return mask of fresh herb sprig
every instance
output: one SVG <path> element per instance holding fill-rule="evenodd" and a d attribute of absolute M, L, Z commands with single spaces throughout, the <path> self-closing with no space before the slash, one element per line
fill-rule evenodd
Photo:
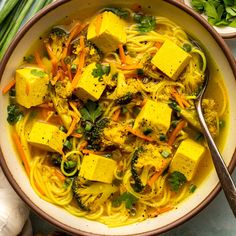
<path fill-rule="evenodd" d="M 143 33 L 152 31 L 153 30 L 156 28 L 156 20 L 155 16 L 144 15 L 138 14 L 134 14 L 134 20 L 137 24 L 137 29 L 138 31 Z"/>
<path fill-rule="evenodd" d="M 192 7 L 198 12 L 207 15 L 209 23 L 216 26 L 225 26 L 236 27 L 236 1 L 234 0 L 192 0 L 191 3 Z"/>
<path fill-rule="evenodd" d="M 172 190 L 176 192 L 178 192 L 182 185 L 186 183 L 187 181 L 186 177 L 185 176 L 185 175 L 180 172 L 176 171 L 172 172 L 168 178 L 168 181 Z"/>

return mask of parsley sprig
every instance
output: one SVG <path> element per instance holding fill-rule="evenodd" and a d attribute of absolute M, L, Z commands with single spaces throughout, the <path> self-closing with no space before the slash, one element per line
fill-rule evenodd
<path fill-rule="evenodd" d="M 168 178 L 168 181 L 172 190 L 176 192 L 178 192 L 182 185 L 187 182 L 187 180 L 185 176 L 185 174 L 184 176 L 181 172 L 175 171 L 173 173 L 172 172 Z"/>
<path fill-rule="evenodd" d="M 144 15 L 138 14 L 134 14 L 134 20 L 137 24 L 137 30 L 140 32 L 149 32 L 155 29 L 156 25 L 156 20 L 155 16 Z"/>
<path fill-rule="evenodd" d="M 108 65 L 103 65 L 98 63 L 97 62 L 96 67 L 97 68 L 93 69 L 92 74 L 94 78 L 98 78 L 99 81 L 102 81 L 103 80 L 103 76 L 105 75 L 109 75 L 110 71 L 110 66 Z"/>

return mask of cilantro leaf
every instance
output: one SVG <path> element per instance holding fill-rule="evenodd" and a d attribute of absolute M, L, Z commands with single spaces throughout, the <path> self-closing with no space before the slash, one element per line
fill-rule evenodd
<path fill-rule="evenodd" d="M 155 16 L 147 16 L 139 14 L 135 14 L 134 16 L 134 20 L 137 24 L 137 30 L 140 32 L 149 32 L 155 29 L 156 25 L 156 20 Z"/>
<path fill-rule="evenodd" d="M 7 106 L 7 111 L 8 115 L 7 120 L 9 124 L 13 125 L 22 118 L 23 114 L 23 113 L 20 109 L 17 104 L 11 104 Z"/>
<path fill-rule="evenodd" d="M 193 9 L 200 13 L 203 13 L 207 15 L 209 23 L 216 26 L 225 26 L 236 27 L 235 23 L 236 13 L 236 1 L 234 0 L 192 0 L 191 3 Z"/>
<path fill-rule="evenodd" d="M 32 69 L 30 73 L 35 76 L 38 77 L 43 78 L 47 75 L 44 71 L 35 69 Z"/>
<path fill-rule="evenodd" d="M 110 11 L 120 17 L 126 19 L 124 18 L 128 18 L 130 15 L 129 11 L 125 10 L 126 9 L 118 8 L 108 7 L 103 10 L 105 11 Z"/>
<path fill-rule="evenodd" d="M 135 203 L 136 203 L 138 199 L 135 196 L 128 192 L 124 192 L 123 194 L 119 196 L 114 200 L 113 201 L 113 206 L 117 207 L 123 202 L 124 202 L 127 209 L 131 209 Z"/>
<path fill-rule="evenodd" d="M 96 67 L 97 68 L 93 69 L 92 74 L 94 78 L 98 78 L 100 82 L 101 81 L 103 80 L 103 76 L 106 75 L 108 75 L 110 72 L 110 66 L 99 64 L 97 62 Z"/>
<path fill-rule="evenodd" d="M 89 100 L 80 111 L 83 120 L 92 122 L 93 123 L 102 115 L 103 111 L 101 107 L 96 103 Z"/>
<path fill-rule="evenodd" d="M 187 182 L 187 180 L 185 176 L 180 172 L 176 171 L 172 172 L 168 178 L 168 181 L 172 190 L 176 192 L 178 192 L 180 188 L 183 184 Z"/>

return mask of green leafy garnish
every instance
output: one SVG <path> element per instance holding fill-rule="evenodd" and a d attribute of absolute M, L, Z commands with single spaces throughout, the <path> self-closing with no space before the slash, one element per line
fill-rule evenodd
<path fill-rule="evenodd" d="M 194 193 L 197 187 L 196 185 L 192 184 L 191 183 L 189 190 L 190 193 Z"/>
<path fill-rule="evenodd" d="M 156 20 L 155 16 L 147 16 L 139 14 L 135 14 L 134 17 L 134 19 L 137 24 L 137 30 L 140 32 L 149 32 L 155 29 L 156 25 Z"/>
<path fill-rule="evenodd" d="M 32 75 L 42 78 L 44 78 L 47 74 L 43 71 L 35 69 L 32 69 L 31 72 Z"/>
<path fill-rule="evenodd" d="M 92 74 L 94 78 L 98 78 L 100 82 L 101 81 L 103 80 L 103 75 L 108 75 L 110 72 L 110 67 L 109 65 L 105 65 L 99 64 L 97 62 L 96 67 L 97 68 L 93 69 Z"/>
<path fill-rule="evenodd" d="M 67 139 L 64 143 L 64 147 L 68 149 L 68 150 L 72 150 L 72 143 L 68 140 Z"/>
<path fill-rule="evenodd" d="M 117 15 L 118 16 L 125 19 L 126 17 L 127 19 L 130 15 L 129 11 L 125 10 L 126 9 L 118 8 L 108 7 L 103 9 L 105 10 L 103 11 L 110 11 Z"/>
<path fill-rule="evenodd" d="M 168 181 L 172 190 L 176 192 L 178 192 L 181 187 L 185 182 L 186 184 L 187 179 L 186 179 L 185 175 L 184 175 L 181 173 L 177 171 L 172 172 L 168 178 Z"/>
<path fill-rule="evenodd" d="M 85 121 L 89 121 L 93 123 L 102 115 L 103 111 L 101 107 L 100 107 L 98 103 L 93 102 L 89 100 L 80 111 L 81 115 L 82 115 L 82 119 Z"/>
<path fill-rule="evenodd" d="M 167 150 L 163 150 L 161 153 L 162 157 L 167 158 L 169 157 L 171 153 Z"/>
<path fill-rule="evenodd" d="M 131 209 L 135 203 L 136 203 L 138 199 L 135 196 L 128 192 L 124 192 L 123 194 L 119 196 L 114 200 L 113 201 L 113 206 L 117 207 L 120 206 L 120 205 L 123 201 L 125 203 L 125 207 L 128 209 Z"/>
<path fill-rule="evenodd" d="M 191 3 L 192 6 L 197 12 L 206 14 L 208 18 L 209 23 L 216 26 L 225 26 L 236 27 L 236 1 L 234 0 L 192 0 Z"/>
<path fill-rule="evenodd" d="M 31 63 L 34 61 L 35 57 L 32 55 L 28 55 L 30 56 L 26 56 L 23 58 L 24 62 Z"/>
<path fill-rule="evenodd" d="M 14 104 L 10 104 L 9 106 L 8 104 L 7 111 L 8 115 L 7 120 L 9 124 L 13 125 L 22 118 L 23 114 L 23 113 L 18 106 L 19 105 Z"/>

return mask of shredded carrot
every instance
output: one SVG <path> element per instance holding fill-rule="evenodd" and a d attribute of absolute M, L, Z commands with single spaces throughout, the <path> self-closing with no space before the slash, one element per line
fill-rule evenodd
<path fill-rule="evenodd" d="M 154 45 L 155 47 L 159 49 L 160 47 L 161 49 L 162 43 L 157 41 Z"/>
<path fill-rule="evenodd" d="M 37 189 L 41 195 L 45 195 L 45 193 L 36 181 L 35 180 L 35 185 Z"/>
<path fill-rule="evenodd" d="M 147 182 L 149 186 L 152 186 L 154 183 L 158 178 L 161 174 L 161 171 L 157 171 L 148 181 L 149 182 Z"/>
<path fill-rule="evenodd" d="M 17 133 L 14 132 L 12 135 L 14 141 L 19 154 L 25 168 L 27 175 L 30 176 L 30 166 L 28 162 L 27 158 L 22 145 L 19 137 L 17 134 Z"/>
<path fill-rule="evenodd" d="M 119 53 L 122 64 L 126 64 L 126 57 L 123 46 L 124 45 L 120 44 L 118 45 Z"/>
<path fill-rule="evenodd" d="M 2 93 L 2 94 L 6 94 L 16 83 L 16 79 L 14 79 L 11 81 L 3 88 Z"/>
<path fill-rule="evenodd" d="M 84 36 L 81 36 L 80 39 L 80 43 L 81 49 L 79 62 L 78 69 L 75 76 L 74 77 L 72 81 L 71 88 L 72 86 L 72 92 L 75 89 L 79 81 L 80 77 L 82 73 L 82 70 L 84 66 L 86 53 L 84 40 Z"/>
<path fill-rule="evenodd" d="M 64 175 L 62 175 L 59 171 L 55 170 L 54 171 L 55 176 L 57 176 L 59 180 L 60 178 L 61 181 L 65 181 L 65 179 L 66 179 Z"/>
<path fill-rule="evenodd" d="M 145 98 L 140 105 L 142 107 L 144 107 L 148 100 L 149 99 Z"/>
<path fill-rule="evenodd" d="M 176 139 L 176 138 L 181 130 L 185 127 L 186 123 L 187 122 L 183 120 L 179 122 L 176 127 L 171 134 L 168 141 L 168 145 L 172 146 L 174 143 Z"/>
<path fill-rule="evenodd" d="M 52 79 L 50 81 L 52 85 L 55 85 L 57 81 L 61 78 L 61 74 L 62 75 L 60 70 L 59 69 L 54 77 L 52 77 Z"/>
<path fill-rule="evenodd" d="M 81 143 L 80 148 L 82 151 L 88 144 L 88 142 L 87 141 L 83 141 L 85 142 Z"/>
<path fill-rule="evenodd" d="M 68 76 L 70 81 L 72 81 L 72 76 L 71 69 L 71 65 L 68 64 L 67 67 Z"/>
<path fill-rule="evenodd" d="M 83 25 L 79 22 L 78 21 L 72 29 L 67 40 L 65 44 L 65 48 L 63 49 L 62 58 L 65 58 L 66 57 L 69 50 L 70 44 L 72 40 L 77 36 L 75 35 L 78 35 L 85 26 L 86 25 Z"/>
<path fill-rule="evenodd" d="M 67 136 L 70 136 L 74 130 L 78 121 L 78 118 L 74 117 L 73 118 L 71 124 L 69 130 L 68 128 Z"/>
<path fill-rule="evenodd" d="M 52 71 L 53 75 L 56 73 L 58 65 L 57 62 L 58 64 L 58 60 L 54 54 L 51 47 L 49 43 L 46 43 L 45 46 L 48 54 L 51 60 L 52 64 Z"/>
<path fill-rule="evenodd" d="M 75 113 L 77 117 L 80 117 L 81 116 L 79 110 L 78 112 L 77 106 L 75 102 L 69 102 L 69 104 Z"/>
<path fill-rule="evenodd" d="M 166 207 L 157 208 L 154 212 L 150 213 L 149 214 L 150 217 L 152 218 L 157 216 L 161 214 L 169 211 L 175 208 L 172 206 L 164 206 Z"/>
<path fill-rule="evenodd" d="M 82 134 L 74 133 L 73 133 L 70 135 L 77 138 L 81 138 L 82 136 Z"/>
<path fill-rule="evenodd" d="M 190 105 L 187 101 L 184 96 L 180 94 L 174 89 L 173 90 L 171 94 L 175 99 L 177 103 L 178 103 L 181 108 L 189 107 Z"/>
<path fill-rule="evenodd" d="M 26 82 L 25 92 L 27 96 L 29 95 L 30 91 L 30 86 L 29 82 Z"/>
<path fill-rule="evenodd" d="M 175 208 L 172 206 L 165 206 L 167 207 L 163 207 L 158 210 L 159 212 L 159 214 L 161 214 L 165 212 L 167 212 Z"/>
<path fill-rule="evenodd" d="M 50 103 L 45 103 L 38 105 L 39 108 L 52 109 L 53 109 L 54 106 L 53 103 L 49 102 Z"/>
<path fill-rule="evenodd" d="M 150 137 L 144 135 L 138 131 L 131 128 L 132 127 L 127 127 L 127 129 L 126 127 L 127 131 L 138 137 L 147 141 L 152 142 L 154 141 L 154 139 Z"/>
<path fill-rule="evenodd" d="M 98 14 L 100 15 L 97 15 L 96 19 L 96 23 L 95 28 L 96 36 L 98 36 L 101 29 L 103 16 L 101 15 L 103 14 Z"/>
<path fill-rule="evenodd" d="M 89 154 L 102 155 L 106 154 L 108 152 L 98 151 L 94 151 L 87 149 L 82 149 L 82 152 L 85 154 Z"/>
<path fill-rule="evenodd" d="M 120 69 L 127 70 L 131 70 L 142 69 L 143 68 L 142 64 L 138 63 L 139 64 L 127 65 L 122 64 L 122 65 L 117 64 L 116 66 Z"/>
<path fill-rule="evenodd" d="M 40 56 L 39 52 L 36 51 L 34 54 L 35 60 L 39 67 L 45 70 L 46 69 L 45 66 L 42 61 Z"/>
<path fill-rule="evenodd" d="M 121 111 L 120 107 L 119 109 L 116 110 L 113 115 L 112 118 L 113 121 L 118 121 Z"/>

